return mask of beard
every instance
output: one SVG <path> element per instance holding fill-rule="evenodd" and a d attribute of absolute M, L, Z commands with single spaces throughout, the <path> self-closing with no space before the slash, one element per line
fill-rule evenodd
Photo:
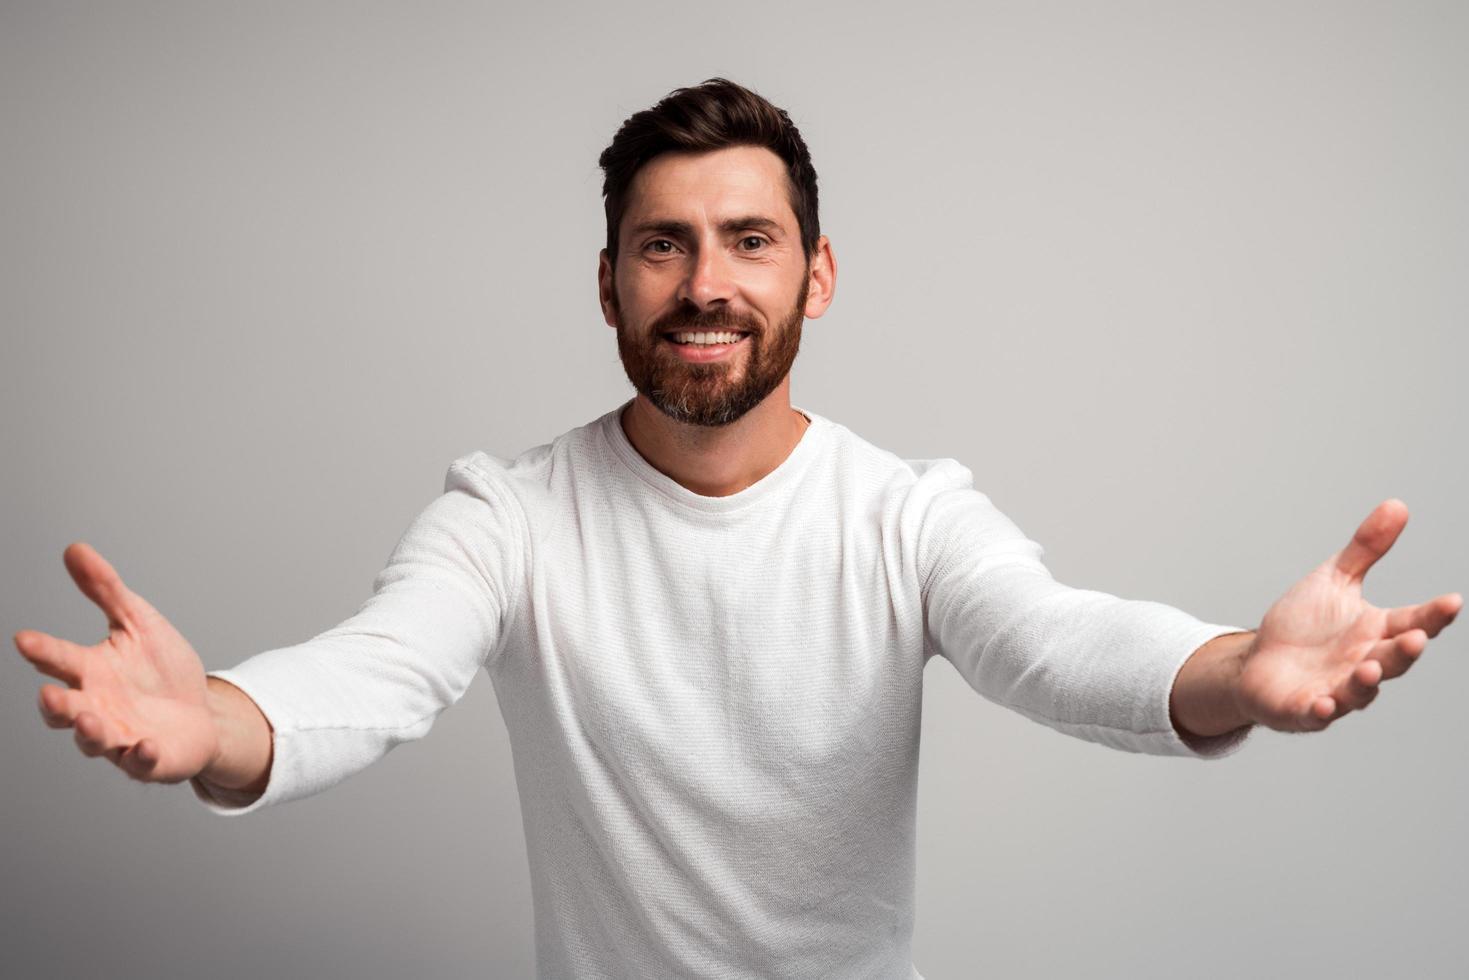
<path fill-rule="evenodd" d="M 626 375 L 634 388 L 672 421 L 706 427 L 727 426 L 742 417 L 772 393 L 789 372 L 798 352 L 810 279 L 804 276 L 798 297 L 784 321 L 766 331 L 752 315 L 739 315 L 722 305 L 702 313 L 688 304 L 654 321 L 644 333 L 636 334 L 621 324 L 620 307 L 614 292 L 613 304 L 619 315 L 617 335 L 619 353 Z M 739 366 L 735 358 L 709 363 L 688 363 L 665 344 L 664 333 L 683 330 L 698 331 L 736 330 L 746 332 L 742 372 L 732 378 Z"/>

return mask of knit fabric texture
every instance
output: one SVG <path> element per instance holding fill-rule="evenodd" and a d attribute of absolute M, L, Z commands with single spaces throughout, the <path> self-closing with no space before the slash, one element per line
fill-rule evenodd
<path fill-rule="evenodd" d="M 1250 729 L 1185 743 L 1170 724 L 1169 693 L 1182 663 L 1207 640 L 1242 628 L 1210 624 L 1162 603 L 1127 599 L 1057 583 L 1041 562 L 1042 550 L 973 486 L 972 472 L 952 459 L 903 460 L 817 413 L 781 466 L 729 497 L 699 496 L 655 469 L 630 445 L 619 420 L 625 405 L 511 460 L 476 451 L 452 462 L 441 494 L 412 521 L 356 614 L 313 638 L 211 673 L 249 694 L 274 727 L 274 759 L 265 794 L 244 807 L 193 784 L 197 799 L 216 814 L 240 815 L 326 790 L 404 742 L 422 737 L 483 669 L 490 677 L 510 737 L 529 857 L 539 977 L 913 978 L 916 801 L 923 671 L 930 656 L 945 656 L 980 695 L 1068 735 L 1126 751 L 1215 759 L 1239 750 Z"/>

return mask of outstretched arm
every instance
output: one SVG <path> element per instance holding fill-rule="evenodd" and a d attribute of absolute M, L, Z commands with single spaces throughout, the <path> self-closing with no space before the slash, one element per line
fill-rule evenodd
<path fill-rule="evenodd" d="M 1055 580 L 1041 560 L 1043 550 L 972 486 L 971 471 L 952 461 L 940 461 L 925 469 L 910 499 L 917 529 L 916 565 L 922 590 L 929 651 L 946 657 L 975 691 L 986 698 L 1067 735 L 1127 751 L 1219 759 L 1241 748 L 1249 729 L 1235 725 L 1216 737 L 1184 740 L 1170 717 L 1170 696 L 1183 663 L 1215 637 L 1245 632 L 1240 627 L 1208 623 L 1163 603 L 1126 599 L 1095 590 L 1074 588 Z"/>
<path fill-rule="evenodd" d="M 84 755 L 103 756 L 137 780 L 174 783 L 188 780 L 200 802 L 220 814 L 237 815 L 321 791 L 374 762 L 397 744 L 425 736 L 440 713 L 461 696 L 498 643 L 502 621 L 521 576 L 520 524 L 507 490 L 497 489 L 468 456 L 450 467 L 444 491 L 410 525 L 374 582 L 373 594 L 351 618 L 305 642 L 260 653 L 229 669 L 207 672 L 192 647 L 155 608 L 129 590 L 104 558 L 82 542 L 67 548 L 64 561 L 80 588 L 108 614 L 109 638 L 89 648 L 29 629 L 15 635 L 16 647 L 38 670 L 67 684 L 42 686 L 38 705 L 48 726 L 72 729 Z"/>
<path fill-rule="evenodd" d="M 1368 604 L 1361 595 L 1364 575 L 1394 544 L 1410 516 L 1404 502 L 1391 498 L 1378 505 L 1359 526 L 1350 542 L 1303 578 L 1268 609 L 1257 631 L 1220 636 L 1204 644 L 1186 661 L 1175 682 L 1169 705 L 1174 725 L 1181 737 L 1216 735 L 1253 723 L 1291 732 L 1320 731 L 1349 711 L 1364 709 L 1378 695 L 1380 682 L 1404 674 L 1425 650 L 1428 641 L 1455 619 L 1463 604 L 1462 596 L 1452 592 L 1416 605 L 1385 609 Z"/>

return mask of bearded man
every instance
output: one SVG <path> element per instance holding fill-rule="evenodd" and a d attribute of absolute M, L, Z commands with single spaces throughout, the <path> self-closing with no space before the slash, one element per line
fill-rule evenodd
<path fill-rule="evenodd" d="M 358 613 L 316 637 L 207 674 L 191 645 L 90 546 L 74 542 L 63 557 L 78 586 L 108 614 L 110 637 L 89 649 L 30 629 L 15 635 L 20 653 L 65 685 L 40 688 L 41 715 L 138 781 L 189 782 L 212 812 L 236 816 L 322 791 L 428 730 L 483 669 L 490 676 L 510 735 L 529 854 L 539 976 L 912 978 L 916 800 L 923 666 L 945 656 L 980 694 L 1064 733 L 1122 750 L 1215 759 L 1238 750 L 1253 726 L 1314 732 L 1373 701 L 1382 680 L 1403 674 L 1463 604 L 1458 594 L 1385 610 L 1362 600 L 1362 577 L 1402 531 L 1408 512 L 1397 499 L 1378 505 L 1349 541 L 1274 603 L 1255 630 L 1206 623 L 1166 605 L 1060 585 L 1040 562 L 1041 550 L 974 487 L 970 471 L 954 460 L 903 460 L 789 398 L 803 320 L 821 316 L 833 300 L 838 265 L 818 224 L 816 171 L 789 115 L 746 88 L 715 78 L 629 117 L 602 156 L 608 239 L 597 269 L 601 306 L 636 396 L 599 418 L 510 459 L 476 451 L 450 465 L 443 492 L 409 526 Z"/>

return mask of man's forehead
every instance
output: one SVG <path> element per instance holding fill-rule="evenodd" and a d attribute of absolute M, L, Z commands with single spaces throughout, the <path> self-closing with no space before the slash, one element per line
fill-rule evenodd
<path fill-rule="evenodd" d="M 652 159 L 637 172 L 630 188 L 626 217 L 639 219 L 687 217 L 690 211 L 714 220 L 734 214 L 761 214 L 792 227 L 796 218 L 790 206 L 788 177 L 784 163 L 771 151 L 762 147 L 734 147 L 705 153 L 668 152 Z"/>

